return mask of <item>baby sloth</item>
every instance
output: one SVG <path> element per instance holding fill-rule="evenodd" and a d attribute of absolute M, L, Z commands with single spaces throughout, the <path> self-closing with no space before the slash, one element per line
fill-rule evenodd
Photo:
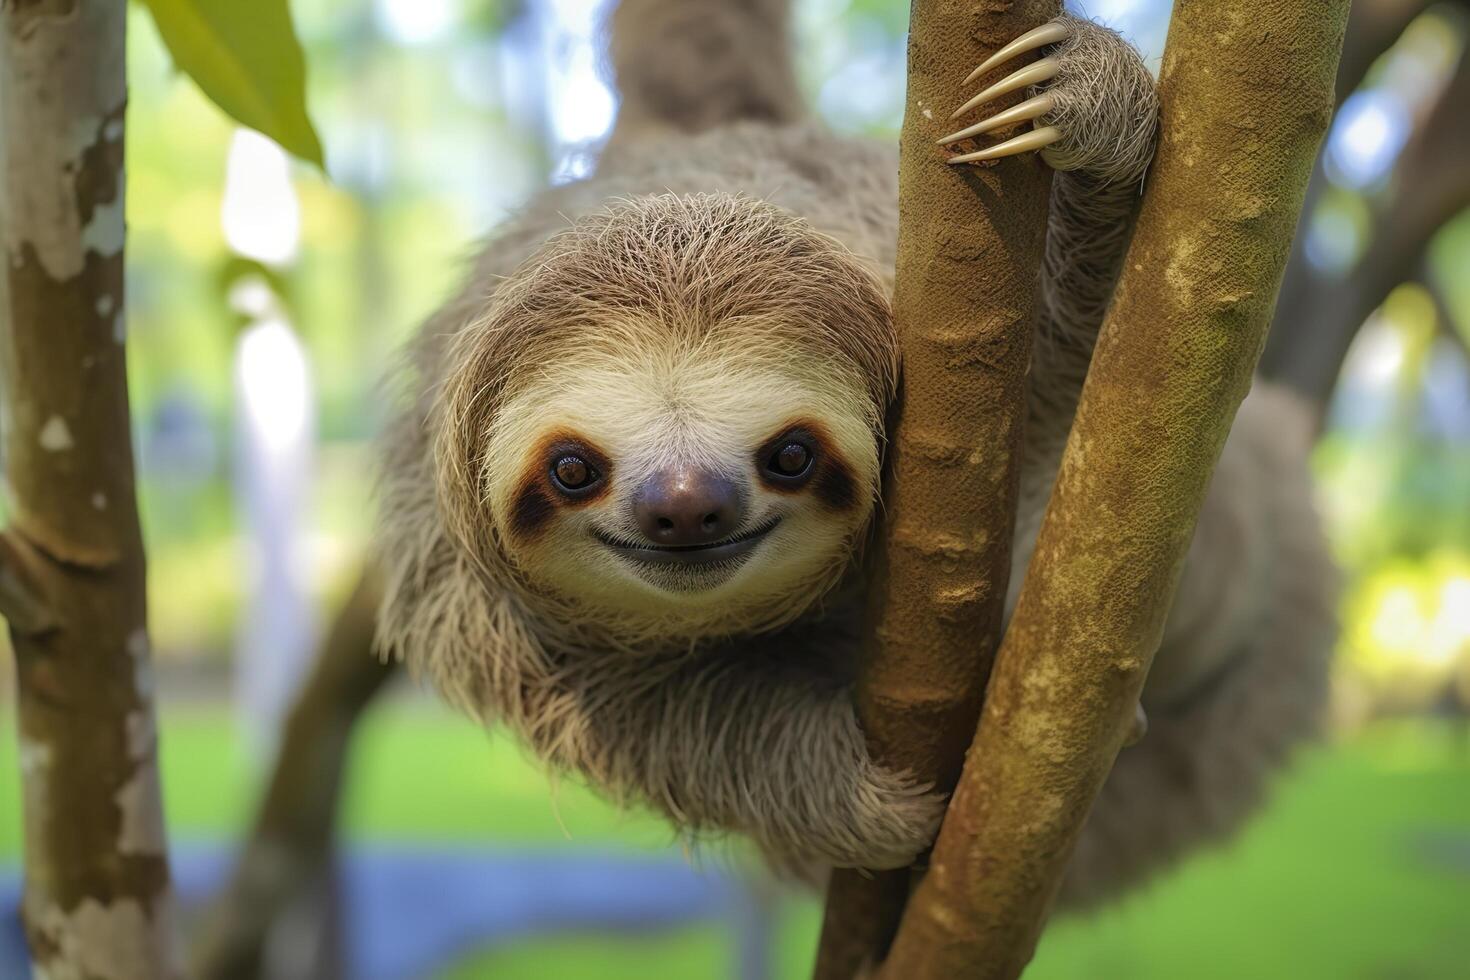
<path fill-rule="evenodd" d="M 689 835 L 727 830 L 747 835 L 779 865 L 904 866 L 933 840 L 944 798 L 869 759 L 851 697 L 870 529 L 878 502 L 886 416 L 896 396 L 900 364 L 889 308 L 897 227 L 896 156 L 888 146 L 840 138 L 802 117 L 786 52 L 782 0 L 625 0 L 612 19 L 612 55 L 625 104 L 595 178 L 545 191 L 483 251 L 465 289 L 422 330 L 406 374 L 415 399 L 388 435 L 380 551 L 390 584 L 381 619 L 382 639 L 476 717 L 511 728 L 554 768 L 578 774 L 617 800 L 653 806 Z M 1308 500 L 1306 414 L 1283 392 L 1259 389 L 1246 403 L 1215 480 L 1145 701 L 1153 731 L 1122 756 L 1090 820 L 1071 870 L 1068 898 L 1090 902 L 1141 876 L 1191 844 L 1237 826 L 1289 746 L 1309 731 L 1323 700 L 1332 580 Z M 997 61 L 1038 49 L 1043 57 L 970 100 L 967 111 L 1030 85 L 1022 105 L 953 135 L 958 164 L 1036 150 L 1057 169 L 1035 355 L 1014 579 L 1020 580 L 1122 254 L 1156 128 L 1154 85 L 1134 51 L 1110 30 L 1066 17 L 1017 39 Z M 1021 123 L 1033 127 L 984 150 L 963 141 Z"/>

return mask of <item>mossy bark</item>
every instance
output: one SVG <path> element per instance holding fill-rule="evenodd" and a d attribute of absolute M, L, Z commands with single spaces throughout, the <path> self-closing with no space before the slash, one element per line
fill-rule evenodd
<path fill-rule="evenodd" d="M 0 269 L 0 358 L 3 362 L 6 477 L 10 487 L 11 521 L 0 548 L 0 611 L 6 615 L 16 656 L 19 737 L 25 820 L 24 928 L 39 977 L 155 980 L 173 975 L 169 875 L 159 790 L 145 593 L 145 561 L 135 501 L 123 324 L 124 213 L 125 0 L 31 0 L 0 3 L 0 224 L 5 254 Z"/>
<path fill-rule="evenodd" d="M 1000 635 L 1011 555 L 1028 364 L 1035 321 L 1051 172 L 1033 153 L 987 167 L 951 167 L 936 140 L 954 126 L 947 117 L 974 91 L 1026 63 L 1025 57 L 965 88 L 965 76 L 996 49 L 1061 12 L 1059 0 L 914 0 L 911 13 L 907 105 L 901 142 L 900 217 L 894 316 L 905 362 L 900 403 L 892 423 L 882 540 L 869 599 L 868 646 L 857 688 L 858 712 L 875 759 L 946 791 L 954 785 L 978 718 L 986 679 Z M 838 870 L 831 883 L 817 976 L 846 977 L 885 950 L 909 890 L 908 871 L 873 875 Z"/>
<path fill-rule="evenodd" d="M 1016 977 L 1028 961 L 1088 810 L 1133 724 L 1135 706 L 1160 636 L 1209 478 L 1260 353 L 1314 158 L 1333 106 L 1333 83 L 1348 7 L 1347 0 L 1237 0 L 1181 0 L 1174 13 L 1161 74 L 1162 139 L 1120 284 L 1101 333 L 1053 498 L 987 693 L 980 729 L 923 881 L 911 901 L 882 975 L 897 978 Z"/>

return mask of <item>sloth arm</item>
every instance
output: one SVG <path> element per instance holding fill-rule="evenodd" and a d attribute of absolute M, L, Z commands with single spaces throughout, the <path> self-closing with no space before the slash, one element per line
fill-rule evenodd
<path fill-rule="evenodd" d="M 1122 751 L 1082 831 L 1059 905 L 1080 908 L 1111 898 L 1201 842 L 1230 835 L 1254 810 L 1293 746 L 1313 734 L 1323 709 L 1335 626 L 1336 574 L 1312 508 L 1308 466 L 1312 414 L 1292 393 L 1259 382 L 1240 410 L 1209 489 L 1142 701 L 1151 724 L 1141 742 Z M 1051 53 L 1057 60 L 1056 77 L 1029 94 L 1050 97 L 1056 105 L 1035 124 L 1063 134 L 1041 152 L 1056 169 L 1042 278 L 1042 305 L 1032 366 L 1027 435 L 1010 602 L 1019 590 L 1103 320 L 1123 264 L 1156 134 L 1156 92 L 1139 59 L 1117 34 L 1064 17 L 1068 35 Z"/>
<path fill-rule="evenodd" d="M 1055 169 L 1041 276 L 1041 305 L 1032 363 L 1027 445 L 1035 460 L 1044 469 L 1055 468 L 1069 430 L 1097 337 L 1118 278 L 1135 223 L 1144 177 L 1156 146 L 1158 109 L 1156 86 L 1136 50 L 1116 32 L 1083 19 L 1064 16 L 1053 23 L 1066 30 L 1066 37 L 1049 53 L 1058 65 L 1055 79 L 1032 89 L 1032 98 L 1044 97 L 1053 105 L 1034 125 L 1055 128 L 1062 137 L 1042 150 L 1043 159 Z"/>
<path fill-rule="evenodd" d="M 846 683 L 812 661 L 814 650 L 850 660 L 853 642 L 842 626 L 829 621 L 817 627 L 798 626 L 777 634 L 744 639 L 660 664 L 614 656 L 583 676 L 571 714 L 587 729 L 581 747 L 560 760 L 616 794 L 639 798 L 658 809 L 695 840 L 705 831 L 734 831 L 749 835 L 774 864 L 801 871 L 815 862 L 826 866 L 901 867 L 931 841 L 943 812 L 944 798 L 872 763 Z"/>
<path fill-rule="evenodd" d="M 1042 304 L 1034 345 L 1028 412 L 1028 448 L 1059 461 L 1089 366 L 1094 345 L 1120 271 L 1134 223 L 1140 191 L 1138 182 L 1109 182 L 1082 172 L 1061 172 L 1054 177 L 1042 276 Z"/>

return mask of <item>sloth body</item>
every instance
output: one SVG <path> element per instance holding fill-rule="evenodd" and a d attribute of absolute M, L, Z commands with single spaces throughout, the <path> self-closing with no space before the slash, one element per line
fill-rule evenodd
<path fill-rule="evenodd" d="M 596 177 L 543 192 L 480 255 L 465 287 L 422 330 L 406 374 L 413 401 L 387 435 L 380 551 L 389 586 L 380 622 L 383 644 L 425 671 L 451 699 L 480 718 L 510 727 L 554 768 L 578 774 L 617 800 L 653 806 L 687 833 L 741 832 L 780 865 L 887 867 L 906 865 L 933 839 L 944 799 L 869 760 L 851 700 L 866 566 L 862 556 L 878 501 L 885 420 L 901 368 L 889 312 L 898 224 L 895 151 L 871 141 L 843 139 L 799 117 L 782 53 L 784 6 L 776 0 L 721 3 L 626 0 L 614 19 L 613 52 L 626 104 Z M 1257 389 L 1244 406 L 1212 487 L 1145 701 L 1151 732 L 1122 755 L 1083 833 L 1065 897 L 1094 901 L 1244 818 L 1288 747 L 1311 729 L 1324 695 L 1332 579 L 1308 500 L 1306 415 L 1287 393 Z M 1054 198 L 1017 534 L 1013 590 L 1024 571 L 1149 153 L 1126 138 L 1144 115 L 1151 140 L 1152 90 L 1139 68 L 1112 130 L 1050 146 L 1048 160 L 1062 169 Z M 1051 93 L 1059 104 L 1092 58 L 1132 57 L 1110 33 L 1072 21 Z M 671 103 L 668 74 L 703 80 Z"/>

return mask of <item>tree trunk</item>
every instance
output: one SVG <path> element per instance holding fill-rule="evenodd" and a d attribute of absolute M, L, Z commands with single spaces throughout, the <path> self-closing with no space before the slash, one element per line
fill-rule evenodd
<path fill-rule="evenodd" d="M 0 221 L 6 256 L 0 265 L 6 472 L 11 490 L 12 519 L 0 549 L 0 609 L 8 619 L 16 656 L 19 736 L 25 806 L 25 929 L 38 977 L 154 980 L 173 975 L 169 874 L 159 789 L 145 597 L 145 561 L 135 502 L 123 325 L 124 210 L 125 0 L 0 0 Z"/>
<path fill-rule="evenodd" d="M 935 848 L 929 872 L 912 898 L 883 974 L 892 978 L 1016 977 L 1029 960 L 1085 817 L 1134 721 L 1137 700 L 1158 643 L 1209 478 L 1260 352 L 1315 154 L 1332 113 L 1334 76 L 1348 9 L 1347 0 L 1179 0 L 1169 34 L 1161 76 L 1162 140 L 1123 275 L 1102 331 L 1053 497 L 988 691 L 979 733 Z"/>
<path fill-rule="evenodd" d="M 894 318 L 905 361 L 900 406 L 889 428 L 891 438 L 882 551 L 868 600 L 867 648 L 857 688 L 858 712 L 875 760 L 947 790 L 953 787 L 975 728 L 991 662 L 1000 636 L 1009 573 L 1025 403 L 1025 380 L 1037 310 L 1051 171 L 1031 153 L 982 169 L 947 165 L 948 153 L 934 144 L 969 91 L 962 84 L 971 70 L 1001 46 L 1060 13 L 1059 0 L 1030 0 L 982 5 L 956 0 L 914 0 L 911 18 L 907 107 L 901 142 L 900 215 Z M 816 976 L 845 979 L 885 952 L 910 888 L 908 870 L 867 876 L 853 870 L 833 874 Z M 997 70 L 996 78 L 1021 66 L 1017 61 Z M 978 79 L 973 92 L 993 80 Z"/>

